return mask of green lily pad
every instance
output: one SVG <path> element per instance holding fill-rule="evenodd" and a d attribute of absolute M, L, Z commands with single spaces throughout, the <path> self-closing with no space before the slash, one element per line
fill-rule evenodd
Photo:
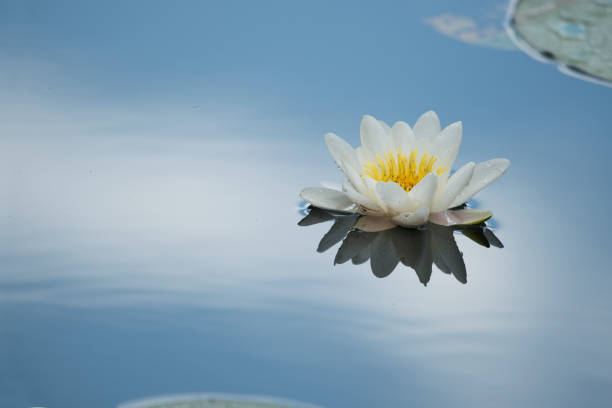
<path fill-rule="evenodd" d="M 246 396 L 223 394 L 186 394 L 158 397 L 128 402 L 119 405 L 118 408 L 318 408 L 312 405 L 286 400 L 267 397 Z"/>
<path fill-rule="evenodd" d="M 512 38 L 520 48 L 538 60 L 557 63 L 562 72 L 612 87 L 612 0 L 576 0 L 572 1 L 538 0 L 515 0 L 510 7 L 507 27 Z"/>

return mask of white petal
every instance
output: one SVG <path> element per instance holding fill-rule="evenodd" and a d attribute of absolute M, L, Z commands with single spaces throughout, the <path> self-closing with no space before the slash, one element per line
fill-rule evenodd
<path fill-rule="evenodd" d="M 432 207 L 432 212 L 436 212 L 443 211 L 449 208 L 457 196 L 468 184 L 472 176 L 475 166 L 475 162 L 469 162 L 456 171 L 449 179 L 444 189 L 440 195 L 435 201 Z"/>
<path fill-rule="evenodd" d="M 361 141 L 362 145 L 370 150 L 375 154 L 382 154 L 392 149 L 391 136 L 386 133 L 384 129 L 375 118 L 369 115 L 365 115 L 362 120 L 360 130 Z"/>
<path fill-rule="evenodd" d="M 361 146 L 356 149 L 357 158 L 360 163 L 362 169 L 365 163 L 372 162 L 376 162 L 376 158 L 374 153 L 367 148 L 363 146 Z"/>
<path fill-rule="evenodd" d="M 329 133 L 324 136 L 326 145 L 336 164 L 341 167 L 342 162 L 346 163 L 354 167 L 358 167 L 359 165 L 355 151 L 350 144 L 343 139 L 333 133 Z"/>
<path fill-rule="evenodd" d="M 364 195 L 355 190 L 350 183 L 345 182 L 342 187 L 343 191 L 350 200 L 355 203 L 362 207 L 359 212 L 363 214 L 372 214 L 379 215 L 383 213 L 383 210 L 373 201 Z"/>
<path fill-rule="evenodd" d="M 320 182 L 321 186 L 330 189 L 340 191 L 342 191 L 342 184 L 340 183 L 330 181 L 326 181 L 324 180 Z"/>
<path fill-rule="evenodd" d="M 430 139 L 436 137 L 440 132 L 440 123 L 439 119 L 437 115 L 434 111 L 428 111 L 419 117 L 419 118 L 415 124 L 413 129 L 416 139 Z"/>
<path fill-rule="evenodd" d="M 356 190 L 362 194 L 367 191 L 366 187 L 363 180 L 358 171 L 351 165 L 345 163 L 341 163 L 340 167 L 347 178 Z"/>
<path fill-rule="evenodd" d="M 440 225 L 448 226 L 457 225 L 469 225 L 482 223 L 492 216 L 492 212 L 487 210 L 467 209 L 453 210 L 449 210 L 430 214 L 429 219 L 430 222 Z"/>
<path fill-rule="evenodd" d="M 363 194 L 375 201 L 379 201 L 378 200 L 375 190 L 376 185 L 376 181 L 369 177 L 365 177 L 361 180 L 363 180 L 365 187 L 366 185 L 366 190 Z"/>
<path fill-rule="evenodd" d="M 366 187 L 366 191 L 364 193 L 367 197 L 374 201 L 384 211 L 382 212 L 387 212 L 387 208 L 385 204 L 379 197 L 376 191 L 376 187 L 377 181 L 376 181 L 369 177 L 363 177 L 363 181 Z"/>
<path fill-rule="evenodd" d="M 407 123 L 402 121 L 397 121 L 393 126 L 391 130 L 391 135 L 395 145 L 395 147 L 400 149 L 406 154 L 410 152 L 414 147 L 415 141 L 415 137 L 413 131 Z"/>
<path fill-rule="evenodd" d="M 370 232 L 377 232 L 386 230 L 397 227 L 396 225 L 389 217 L 377 216 L 361 216 L 355 225 L 355 228 L 363 231 Z"/>
<path fill-rule="evenodd" d="M 455 158 L 462 140 L 462 122 L 455 122 L 442 130 L 442 131 L 435 139 L 431 153 L 441 160 L 435 164 L 451 168 L 452 164 L 451 159 L 454 163 Z M 440 156 L 444 155 L 444 157 Z"/>
<path fill-rule="evenodd" d="M 332 133 L 325 134 L 325 142 L 335 162 L 358 191 L 364 190 L 364 186 L 358 171 L 361 166 L 358 161 L 355 151 L 345 140 Z"/>
<path fill-rule="evenodd" d="M 421 207 L 415 212 L 409 212 L 403 213 L 392 218 L 392 221 L 398 225 L 403 227 L 412 228 L 420 226 L 426 223 L 428 219 L 429 215 L 429 208 L 425 207 Z"/>
<path fill-rule="evenodd" d="M 402 209 L 406 208 L 411 201 L 407 193 L 401 186 L 394 182 L 383 182 L 381 181 L 376 183 L 376 192 L 378 197 L 385 205 L 388 213 L 395 215 L 402 213 Z"/>
<path fill-rule="evenodd" d="M 321 187 L 310 187 L 303 189 L 300 193 L 300 197 L 314 206 L 323 209 L 351 213 L 355 213 L 355 206 L 351 200 L 342 192 Z"/>
<path fill-rule="evenodd" d="M 456 158 L 459 150 L 460 144 L 457 144 L 446 149 L 444 152 L 440 153 L 438 157 L 440 159 L 435 163 L 448 168 L 452 168 Z"/>
<path fill-rule="evenodd" d="M 450 169 L 445 170 L 442 174 L 438 175 L 438 185 L 436 193 L 434 197 L 434 202 L 436 202 L 439 198 L 445 189 L 449 178 L 450 178 Z"/>
<path fill-rule="evenodd" d="M 424 206 L 430 208 L 432 204 L 433 199 L 436 193 L 438 185 L 438 176 L 434 173 L 429 173 L 407 193 L 414 204 L 418 207 Z"/>
<path fill-rule="evenodd" d="M 385 131 L 386 134 L 389 134 L 391 131 L 391 129 L 387 123 L 381 120 L 378 120 L 378 122 Z"/>
<path fill-rule="evenodd" d="M 501 177 L 510 165 L 510 160 L 502 158 L 498 158 L 479 163 L 475 167 L 471 179 L 467 186 L 462 190 L 451 204 L 451 208 L 463 204 L 481 190 L 494 181 Z"/>

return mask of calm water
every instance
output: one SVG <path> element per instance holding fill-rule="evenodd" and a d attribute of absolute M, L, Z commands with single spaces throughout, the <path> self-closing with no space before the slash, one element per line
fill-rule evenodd
<path fill-rule="evenodd" d="M 429 4 L 326 4 L 183 3 L 173 6 L 153 2 L 93 6 L 74 3 L 0 2 L 0 258 L 0 407 L 113 407 L 128 400 L 175 393 L 208 392 L 268 395 L 329 407 L 482 406 L 605 406 L 612 403 L 612 325 L 609 154 L 612 144 L 612 90 L 563 75 L 517 51 L 499 50 L 461 42 L 435 31 L 424 19 L 445 14 L 474 18 L 482 27 L 497 19 L 497 3 L 440 1 Z M 436 109 L 444 125 L 463 119 L 464 139 L 457 163 L 503 156 L 513 161 L 506 175 L 478 195 L 474 205 L 494 211 L 490 226 L 505 248 L 484 248 L 458 232 L 453 235 L 465 263 L 465 280 L 434 268 L 426 287 L 414 270 L 402 265 L 385 278 L 375 277 L 369 264 L 333 263 L 340 243 L 320 254 L 316 250 L 331 221 L 304 227 L 296 225 L 304 217 L 298 195 L 301 187 L 342 180 L 324 146 L 322 134 L 333 130 L 357 146 L 360 117 L 367 112 L 387 121 L 405 120 L 412 124 L 427 109 Z"/>

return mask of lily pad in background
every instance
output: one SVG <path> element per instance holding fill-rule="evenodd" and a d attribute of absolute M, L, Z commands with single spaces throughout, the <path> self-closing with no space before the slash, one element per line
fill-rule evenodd
<path fill-rule="evenodd" d="M 509 6 L 507 25 L 507 30 L 510 36 L 521 49 L 539 61 L 557 63 L 561 71 L 567 74 L 612 87 L 612 0 L 516 0 Z"/>
<path fill-rule="evenodd" d="M 132 401 L 120 404 L 117 408 L 319 408 L 316 406 L 288 400 L 269 397 L 250 396 L 223 394 L 208 394 L 187 394 L 163 396 Z"/>

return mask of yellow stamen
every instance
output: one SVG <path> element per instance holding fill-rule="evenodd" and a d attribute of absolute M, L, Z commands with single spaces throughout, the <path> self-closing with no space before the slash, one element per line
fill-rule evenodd
<path fill-rule="evenodd" d="M 400 148 L 396 153 L 392 152 L 386 152 L 381 156 L 376 154 L 376 162 L 369 162 L 364 164 L 362 177 L 369 177 L 376 181 L 390 181 L 395 182 L 401 186 L 404 190 L 409 191 L 428 174 L 435 171 L 439 175 L 448 170 L 448 168 L 441 166 L 436 168 L 435 164 L 438 158 L 426 152 L 419 158 L 417 149 L 413 149 L 407 157 Z"/>

